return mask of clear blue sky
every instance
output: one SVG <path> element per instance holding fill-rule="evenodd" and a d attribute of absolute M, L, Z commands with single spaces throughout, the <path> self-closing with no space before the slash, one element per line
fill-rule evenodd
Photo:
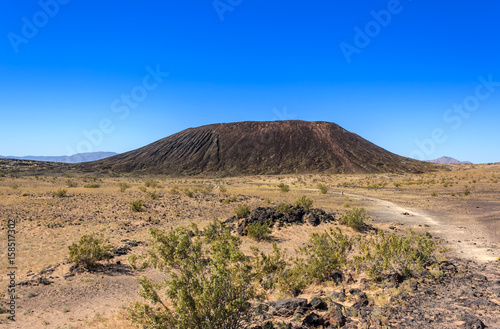
<path fill-rule="evenodd" d="M 310 1 L 219 0 L 205 0 L 161 1 L 28 0 L 24 1 L 5 1 L 0 4 L 0 155 L 63 155 L 80 151 L 109 151 L 122 152 L 137 148 L 186 128 L 218 122 L 291 119 L 332 121 L 397 154 L 429 159 L 446 155 L 479 163 L 500 161 L 500 33 L 500 2 L 495 0 L 465 1 L 396 0 L 386 1 Z"/>

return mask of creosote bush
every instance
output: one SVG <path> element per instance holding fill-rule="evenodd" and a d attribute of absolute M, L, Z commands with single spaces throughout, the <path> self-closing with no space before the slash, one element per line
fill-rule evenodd
<path fill-rule="evenodd" d="M 305 209 L 309 209 L 311 208 L 313 204 L 313 200 L 312 199 L 305 196 L 303 196 L 297 200 L 294 204 L 295 207 L 301 207 Z"/>
<path fill-rule="evenodd" d="M 248 205 L 239 205 L 234 211 L 238 219 L 239 218 L 243 218 L 247 217 L 250 213 L 250 209 Z"/>
<path fill-rule="evenodd" d="M 289 186 L 283 183 L 281 183 L 277 186 L 281 191 L 282 192 L 289 192 L 290 189 Z"/>
<path fill-rule="evenodd" d="M 88 269 L 94 269 L 98 266 L 98 262 L 104 260 L 109 260 L 112 256 L 110 252 L 112 247 L 101 237 L 97 235 L 94 234 L 90 235 L 83 235 L 80 239 L 78 243 L 73 243 L 69 248 L 69 261 L 82 266 Z"/>
<path fill-rule="evenodd" d="M 433 240 L 429 233 L 422 234 L 418 234 L 411 230 L 405 236 L 401 236 L 394 233 L 387 235 L 382 231 L 375 235 L 365 238 L 359 240 L 359 248 L 361 255 L 355 256 L 354 259 L 357 269 L 366 271 L 371 278 L 376 280 L 381 278 L 383 274 L 390 274 L 397 273 L 403 276 L 408 276 L 413 271 L 420 271 L 426 266 L 431 264 L 434 260 L 434 253 L 437 248 L 437 244 Z"/>
<path fill-rule="evenodd" d="M 271 232 L 269 223 L 266 223 L 256 222 L 247 226 L 247 236 L 257 241 L 260 241 L 268 239 Z"/>
<path fill-rule="evenodd" d="M 76 187 L 79 185 L 75 182 L 70 180 L 67 180 L 66 183 L 67 187 L 72 188 Z"/>
<path fill-rule="evenodd" d="M 63 197 L 67 196 L 67 190 L 63 189 L 60 189 L 55 192 L 53 192 L 53 196 L 56 197 L 62 198 Z"/>
<path fill-rule="evenodd" d="M 100 188 L 100 184 L 86 184 L 88 185 L 84 185 L 84 188 Z"/>
<path fill-rule="evenodd" d="M 121 193 L 122 192 L 123 192 L 127 189 L 131 187 L 129 184 L 125 183 L 120 183 L 119 185 Z"/>
<path fill-rule="evenodd" d="M 364 208 L 356 208 L 356 207 L 351 210 L 343 214 L 340 220 L 341 225 L 346 225 L 352 228 L 357 231 L 361 231 L 364 227 L 365 225 L 365 221 L 370 218 L 369 217 L 368 213 L 366 212 Z"/>
<path fill-rule="evenodd" d="M 327 186 L 323 184 L 318 184 L 317 186 L 320 192 L 320 194 L 326 194 L 328 190 Z"/>
<path fill-rule="evenodd" d="M 130 210 L 133 212 L 138 212 L 142 211 L 142 206 L 143 206 L 142 202 L 144 202 L 140 199 L 138 200 L 137 200 L 130 202 Z"/>
<path fill-rule="evenodd" d="M 240 250 L 240 239 L 232 235 L 221 222 L 215 220 L 201 235 L 195 226 L 188 228 L 181 226 L 167 232 L 156 229 L 149 230 L 152 241 L 152 247 L 148 252 L 146 260 L 147 264 L 166 273 L 166 278 L 161 284 L 156 284 L 143 277 L 139 282 L 141 287 L 140 296 L 147 302 L 136 302 L 128 310 L 130 320 L 144 328 L 190 328 L 209 329 L 226 328 L 231 329 L 242 328 L 245 321 L 250 315 L 251 306 L 249 302 L 256 296 L 253 280 L 252 269 L 248 259 Z"/>

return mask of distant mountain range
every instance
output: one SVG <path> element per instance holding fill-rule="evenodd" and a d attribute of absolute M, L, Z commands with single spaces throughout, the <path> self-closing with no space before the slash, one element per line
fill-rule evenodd
<path fill-rule="evenodd" d="M 0 158 L 7 159 L 11 159 L 30 160 L 51 162 L 70 163 L 77 163 L 90 162 L 104 159 L 119 154 L 112 152 L 92 152 L 90 153 L 82 153 L 76 154 L 69 156 L 26 156 L 22 157 L 8 156 L 0 156 Z"/>
<path fill-rule="evenodd" d="M 444 157 L 439 158 L 434 160 L 429 160 L 426 162 L 441 164 L 472 164 L 471 162 L 467 161 L 460 161 L 456 159 L 449 157 L 444 156 Z"/>

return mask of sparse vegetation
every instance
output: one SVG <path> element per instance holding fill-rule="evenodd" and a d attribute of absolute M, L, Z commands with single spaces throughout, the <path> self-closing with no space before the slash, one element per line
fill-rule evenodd
<path fill-rule="evenodd" d="M 471 189 L 467 186 L 465 186 L 463 193 L 466 197 L 467 196 L 471 194 Z"/>
<path fill-rule="evenodd" d="M 322 184 L 318 184 L 317 187 L 320 192 L 320 194 L 326 194 L 328 190 L 328 187 L 326 185 Z"/>
<path fill-rule="evenodd" d="M 75 182 L 70 180 L 67 180 L 66 183 L 67 187 L 72 188 L 76 187 L 79 185 Z"/>
<path fill-rule="evenodd" d="M 18 189 L 19 185 L 18 187 L 18 184 L 14 183 L 15 184 L 11 184 L 10 187 L 12 189 Z"/>
<path fill-rule="evenodd" d="M 235 196 L 232 196 L 228 197 L 225 199 L 223 201 L 224 204 L 228 204 L 236 201 L 237 199 L 237 197 Z"/>
<path fill-rule="evenodd" d="M 289 192 L 290 189 L 289 186 L 283 183 L 281 183 L 277 186 L 281 191 L 282 192 Z"/>
<path fill-rule="evenodd" d="M 148 180 L 144 183 L 145 187 L 148 187 L 155 188 L 159 187 L 159 182 L 155 180 Z"/>
<path fill-rule="evenodd" d="M 198 328 L 202 329 L 217 328 L 241 328 L 245 320 L 249 317 L 251 308 L 249 302 L 257 295 L 252 282 L 251 268 L 247 258 L 239 248 L 241 241 L 235 237 L 219 222 L 215 222 L 210 228 L 210 232 L 204 231 L 204 239 L 197 233 L 197 229 L 192 230 L 182 226 L 167 232 L 151 229 L 150 234 L 153 240 L 148 259 L 150 266 L 166 272 L 166 279 L 158 286 L 144 277 L 140 279 L 141 291 L 140 296 L 148 302 L 135 302 L 129 309 L 129 318 L 135 323 L 145 328 Z M 164 289 L 168 303 L 163 301 L 157 289 Z"/>
<path fill-rule="evenodd" d="M 180 190 L 178 186 L 175 186 L 171 188 L 170 191 L 171 194 L 179 194 L 180 192 Z"/>
<path fill-rule="evenodd" d="M 119 186 L 121 192 L 125 192 L 127 189 L 131 187 L 129 184 L 125 183 L 120 183 Z"/>
<path fill-rule="evenodd" d="M 63 198 L 61 197 L 66 197 L 67 195 L 67 190 L 64 189 L 60 189 L 58 190 L 54 192 L 53 191 L 53 196 L 56 197 Z"/>
<path fill-rule="evenodd" d="M 266 223 L 256 222 L 247 226 L 247 235 L 251 238 L 257 241 L 267 240 L 269 237 L 271 233 L 270 227 L 269 223 Z"/>
<path fill-rule="evenodd" d="M 341 225 L 346 225 L 352 228 L 357 231 L 361 231 L 364 227 L 365 225 L 365 221 L 369 219 L 369 215 L 364 208 L 356 208 L 356 207 L 351 210 L 343 214 L 340 220 Z"/>
<path fill-rule="evenodd" d="M 140 198 L 139 200 L 132 201 L 130 204 L 130 210 L 133 212 L 142 212 L 143 202 Z"/>
<path fill-rule="evenodd" d="M 83 235 L 80 239 L 78 243 L 74 243 L 68 247 L 69 249 L 69 260 L 74 263 L 83 267 L 90 270 L 94 269 L 98 266 L 98 262 L 103 260 L 107 260 L 111 259 L 111 255 L 110 251 L 112 247 L 101 237 L 92 233 L 91 235 Z"/>
<path fill-rule="evenodd" d="M 100 188 L 100 184 L 86 184 L 88 185 L 84 185 L 84 188 Z"/>
<path fill-rule="evenodd" d="M 311 208 L 313 204 L 313 200 L 312 199 L 305 196 L 303 196 L 297 200 L 294 204 L 295 207 L 301 207 L 305 209 L 309 209 Z"/>
<path fill-rule="evenodd" d="M 291 206 L 287 203 L 280 203 L 278 206 L 278 211 L 283 214 L 287 214 L 291 210 Z"/>
<path fill-rule="evenodd" d="M 151 191 L 153 192 L 148 192 L 147 195 L 147 197 L 153 200 L 157 200 L 159 197 L 156 191 Z"/>
<path fill-rule="evenodd" d="M 438 194 L 434 191 L 432 191 L 430 195 L 433 197 L 436 197 L 437 195 Z"/>
<path fill-rule="evenodd" d="M 243 218 L 247 217 L 250 213 L 250 209 L 248 205 L 239 205 L 234 211 L 238 219 L 239 218 Z"/>

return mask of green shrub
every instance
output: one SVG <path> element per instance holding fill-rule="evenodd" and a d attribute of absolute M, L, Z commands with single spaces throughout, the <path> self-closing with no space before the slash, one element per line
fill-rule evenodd
<path fill-rule="evenodd" d="M 432 193 L 431 191 L 431 195 L 432 197 L 436 197 L 437 195 L 437 194 L 434 190 Z"/>
<path fill-rule="evenodd" d="M 291 206 L 289 204 L 285 203 L 281 203 L 279 204 L 277 209 L 280 213 L 285 214 L 289 213 L 291 209 Z"/>
<path fill-rule="evenodd" d="M 138 212 L 142 211 L 142 207 L 143 205 L 142 203 L 143 201 L 139 199 L 140 200 L 137 200 L 130 202 L 130 210 L 133 212 Z"/>
<path fill-rule="evenodd" d="M 220 187 L 219 190 L 221 193 L 226 193 L 227 192 L 227 188 L 223 187 Z"/>
<path fill-rule="evenodd" d="M 67 187 L 72 188 L 77 187 L 78 185 L 77 183 L 70 180 L 67 180 L 66 183 Z"/>
<path fill-rule="evenodd" d="M 88 185 L 84 185 L 84 188 L 100 188 L 100 184 L 86 184 Z"/>
<path fill-rule="evenodd" d="M 257 241 L 267 240 L 268 239 L 270 234 L 271 234 L 270 225 L 267 223 L 256 222 L 247 226 L 247 236 Z"/>
<path fill-rule="evenodd" d="M 10 188 L 14 189 L 18 189 L 19 185 L 18 187 L 18 184 L 14 183 L 15 184 L 10 185 Z"/>
<path fill-rule="evenodd" d="M 180 190 L 178 186 L 175 186 L 171 188 L 170 191 L 171 194 L 179 194 L 180 192 Z"/>
<path fill-rule="evenodd" d="M 120 183 L 119 185 L 121 193 L 122 192 L 123 192 L 127 189 L 131 187 L 129 184 L 125 183 Z"/>
<path fill-rule="evenodd" d="M 242 328 L 250 316 L 251 306 L 249 302 L 257 295 L 252 280 L 252 270 L 247 257 L 240 250 L 240 240 L 232 235 L 220 222 L 214 222 L 209 238 L 201 238 L 196 229 L 194 231 L 181 226 L 167 232 L 151 229 L 152 247 L 148 252 L 148 265 L 165 272 L 166 279 L 160 284 L 155 284 L 144 277 L 139 280 L 141 288 L 140 296 L 147 302 L 135 302 L 128 310 L 130 320 L 144 328 L 192 328 L 203 329 Z M 159 290 L 164 290 L 167 301 L 160 297 Z"/>
<path fill-rule="evenodd" d="M 144 183 L 145 187 L 148 187 L 155 188 L 159 187 L 159 182 L 155 180 L 148 180 Z"/>
<path fill-rule="evenodd" d="M 279 285 L 279 283 L 284 275 L 288 265 L 286 254 L 286 251 L 280 250 L 274 241 L 272 244 L 273 252 L 268 255 L 260 251 L 254 247 L 250 247 L 253 254 L 253 266 L 255 273 L 255 281 L 260 283 L 260 286 L 265 290 L 272 290 Z"/>
<path fill-rule="evenodd" d="M 53 192 L 53 196 L 56 197 L 62 198 L 63 197 L 67 196 L 67 190 L 63 189 L 60 189 L 55 192 Z"/>
<path fill-rule="evenodd" d="M 340 220 L 341 225 L 346 225 L 352 228 L 357 231 L 361 231 L 364 227 L 365 225 L 365 221 L 369 219 L 369 215 L 368 214 L 365 210 L 364 208 L 356 208 L 356 207 L 349 211 L 343 214 Z"/>
<path fill-rule="evenodd" d="M 318 184 L 317 186 L 320 192 L 320 194 L 326 194 L 328 190 L 327 186 L 323 184 Z"/>
<path fill-rule="evenodd" d="M 464 195 L 466 196 L 470 195 L 471 191 L 471 189 L 467 186 L 466 186 L 463 192 Z"/>
<path fill-rule="evenodd" d="M 236 201 L 237 199 L 237 197 L 235 196 L 230 196 L 232 197 L 228 197 L 225 199 L 223 201 L 224 204 L 228 204 Z"/>
<path fill-rule="evenodd" d="M 247 217 L 250 213 L 250 209 L 248 205 L 239 205 L 234 211 L 238 219 L 239 218 L 243 218 Z"/>
<path fill-rule="evenodd" d="M 313 204 L 313 200 L 310 198 L 305 197 L 307 196 L 303 196 L 297 200 L 294 204 L 295 207 L 301 207 L 305 209 L 309 209 L 311 208 Z"/>
<path fill-rule="evenodd" d="M 0 172 L 0 177 L 6 177 L 6 174 L 4 172 Z M 37 175 L 37 177 L 38 177 L 38 176 Z"/>
<path fill-rule="evenodd" d="M 73 243 L 69 248 L 69 261 L 82 266 L 88 269 L 93 269 L 97 267 L 99 261 L 111 259 L 112 256 L 110 252 L 111 247 L 103 238 L 94 234 L 90 235 L 83 235 L 80 239 L 78 243 Z"/>
<path fill-rule="evenodd" d="M 151 191 L 153 192 L 149 192 L 148 191 L 147 196 L 153 200 L 157 200 L 159 197 L 157 193 L 155 192 L 157 191 Z"/>
<path fill-rule="evenodd" d="M 281 191 L 282 192 L 289 192 L 290 189 L 289 186 L 283 183 L 281 183 L 277 186 Z"/>
<path fill-rule="evenodd" d="M 190 198 L 193 198 L 194 197 L 194 193 L 190 190 L 189 189 L 185 189 L 184 194 Z"/>
<path fill-rule="evenodd" d="M 331 229 L 320 234 L 315 233 L 311 235 L 308 245 L 299 249 L 299 254 L 303 256 L 305 261 L 304 266 L 305 272 L 310 279 L 314 279 L 318 282 L 323 282 L 329 280 L 331 277 L 332 272 L 340 270 L 346 266 L 347 262 L 348 252 L 352 249 L 353 243 L 352 239 L 343 234 L 339 227 L 335 230 Z"/>
<path fill-rule="evenodd" d="M 410 230 L 407 236 L 400 236 L 394 233 L 387 235 L 382 231 L 377 234 L 359 241 L 359 249 L 362 255 L 353 257 L 358 270 L 365 270 L 371 278 L 376 280 L 381 278 L 383 274 L 390 274 L 397 273 L 403 276 L 408 276 L 412 271 L 420 271 L 434 260 L 434 255 L 437 245 L 432 239 L 429 233 L 421 234 L 416 234 L 414 231 Z"/>

